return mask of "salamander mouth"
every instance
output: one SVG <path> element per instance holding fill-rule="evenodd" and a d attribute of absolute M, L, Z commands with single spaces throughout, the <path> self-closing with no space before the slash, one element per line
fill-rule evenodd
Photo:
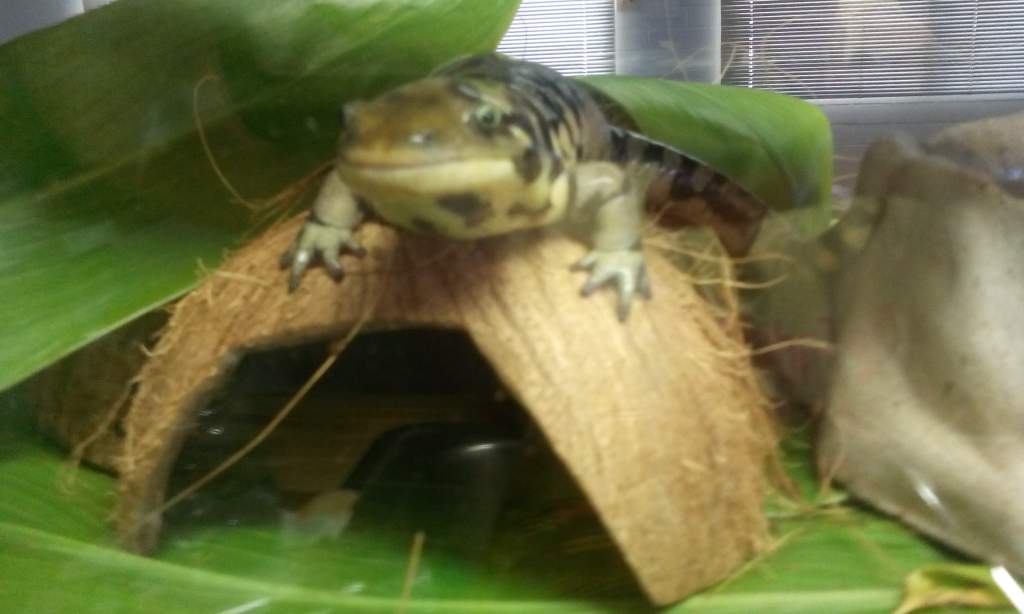
<path fill-rule="evenodd" d="M 358 172 L 386 173 L 392 171 L 400 171 L 420 169 L 439 169 L 447 167 L 452 168 L 459 165 L 473 164 L 478 162 L 485 163 L 496 161 L 506 161 L 506 157 L 497 156 L 485 157 L 460 157 L 436 158 L 415 162 L 368 160 L 361 160 L 343 154 L 338 158 L 337 165 Z"/>
<path fill-rule="evenodd" d="M 357 187 L 388 186 L 413 193 L 428 194 L 449 192 L 454 190 L 471 191 L 485 186 L 502 185 L 516 175 L 511 159 L 495 157 L 491 158 L 455 158 L 411 164 L 389 163 L 385 164 L 353 163 L 343 158 L 336 165 L 341 178 Z"/>
<path fill-rule="evenodd" d="M 413 163 L 375 162 L 363 162 L 353 161 L 343 157 L 338 160 L 338 166 L 360 172 L 384 173 L 392 171 L 399 171 L 415 169 L 438 168 L 448 165 L 455 164 L 467 160 L 462 158 L 454 158 Z"/>

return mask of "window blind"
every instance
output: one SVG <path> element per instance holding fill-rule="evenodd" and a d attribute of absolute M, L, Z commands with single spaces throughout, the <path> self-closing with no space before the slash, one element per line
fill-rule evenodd
<path fill-rule="evenodd" d="M 1024 3 L 1020 0 L 723 0 L 723 65 L 729 65 L 723 81 L 737 85 L 764 88 L 814 99 L 895 96 L 1024 93 Z"/>
<path fill-rule="evenodd" d="M 615 66 L 614 48 L 615 32 L 614 0 L 522 0 L 520 7 L 508 31 L 498 47 L 498 51 L 517 58 L 542 63 L 566 75 L 605 74 L 614 72 Z"/>

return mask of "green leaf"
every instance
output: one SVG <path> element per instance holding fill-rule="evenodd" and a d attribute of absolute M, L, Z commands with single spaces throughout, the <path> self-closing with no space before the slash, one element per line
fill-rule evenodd
<path fill-rule="evenodd" d="M 198 262 L 211 267 L 254 226 L 249 212 L 231 198 L 203 152 L 193 114 L 200 117 L 212 153 L 231 182 L 248 198 L 268 197 L 293 184 L 328 158 L 336 136 L 336 113 L 345 100 L 368 95 L 423 74 L 454 56 L 493 49 L 513 16 L 519 0 L 395 0 L 387 2 L 340 0 L 123 0 L 0 47 L 0 219 L 0 391 L 122 323 L 190 289 L 196 283 Z"/>
<path fill-rule="evenodd" d="M 297 183 L 328 158 L 337 132 L 336 111 L 345 100 L 369 95 L 421 75 L 454 56 L 492 49 L 512 18 L 518 0 L 394 0 L 121 0 L 113 5 L 0 47 L 0 128 L 6 143 L 0 154 L 0 273 L 0 391 L 130 319 L 191 289 L 203 270 L 213 266 L 255 226 L 250 212 L 234 200 L 207 157 L 196 124 L 201 122 L 210 153 L 227 179 L 248 199 L 267 198 Z M 824 213 L 830 169 L 828 125 L 814 107 L 783 96 L 747 90 L 637 79 L 599 78 L 588 81 L 617 100 L 651 136 L 669 141 L 729 174 L 779 210 L 796 207 Z"/>
<path fill-rule="evenodd" d="M 583 80 L 610 98 L 623 109 L 643 133 L 672 145 L 723 173 L 761 198 L 775 211 L 806 210 L 804 232 L 812 235 L 826 228 L 831 215 L 832 141 L 829 121 L 816 106 L 799 99 L 771 92 L 726 86 L 640 78 L 601 76 Z"/>
<path fill-rule="evenodd" d="M 149 612 L 157 603 L 161 612 L 223 612 L 249 605 L 256 612 L 396 612 L 412 539 L 379 526 L 370 533 L 344 533 L 337 542 L 310 544 L 287 541 L 276 518 L 251 519 L 238 523 L 215 523 L 178 518 L 155 558 L 130 555 L 114 546 L 108 519 L 115 495 L 113 478 L 84 467 L 69 487 L 65 455 L 32 431 L 28 402 L 15 391 L 0 395 L 0 482 L 5 490 L 0 502 L 0 601 L 8 611 L 55 612 Z M 774 513 L 777 545 L 735 578 L 679 605 L 661 610 L 664 614 L 778 612 L 890 612 L 899 604 L 902 579 L 915 568 L 958 561 L 892 521 L 827 499 L 802 501 L 772 508 L 791 511 L 782 517 Z M 504 548 L 485 564 L 478 559 L 442 553 L 429 535 L 406 611 L 467 613 L 534 612 L 540 614 L 658 612 L 641 601 L 623 563 L 607 556 L 613 553 L 596 523 L 583 531 L 576 520 L 565 528 L 577 543 L 590 544 L 590 549 L 575 555 L 552 545 L 564 541 L 544 532 L 525 530 L 499 543 Z M 810 456 L 794 454 L 790 460 L 797 476 L 809 474 Z M 220 504 L 247 507 L 243 495 L 237 502 L 221 495 Z M 492 564 L 496 561 L 524 560 L 527 565 Z M 569 500 L 566 509 L 577 509 L 580 503 Z"/>

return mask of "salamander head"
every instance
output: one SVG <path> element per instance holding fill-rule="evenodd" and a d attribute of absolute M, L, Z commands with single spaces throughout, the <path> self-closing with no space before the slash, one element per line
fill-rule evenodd
<path fill-rule="evenodd" d="M 449 236 L 466 238 L 496 234 L 522 227 L 547 223 L 548 218 L 510 215 L 512 211 L 542 207 L 547 199 L 551 181 L 542 171 L 553 163 L 543 156 L 537 142 L 536 129 L 515 107 L 504 83 L 497 79 L 473 79 L 444 76 L 419 80 L 367 102 L 350 103 L 345 112 L 345 127 L 340 143 L 337 170 L 343 182 L 388 221 L 403 227 L 432 230 Z"/>
<path fill-rule="evenodd" d="M 514 116 L 510 103 L 501 95 L 501 87 L 483 82 L 460 81 L 447 78 L 428 78 L 394 90 L 368 102 L 357 102 L 347 106 L 344 114 L 345 126 L 340 145 L 339 168 L 343 176 L 357 184 L 373 179 L 375 183 L 392 181 L 413 191 L 430 191 L 429 186 L 418 182 L 408 183 L 407 179 L 417 176 L 416 170 L 430 168 L 445 175 L 446 189 L 469 189 L 480 182 L 493 182 L 498 174 L 515 172 L 512 162 L 533 146 L 529 135 L 509 120 Z"/>

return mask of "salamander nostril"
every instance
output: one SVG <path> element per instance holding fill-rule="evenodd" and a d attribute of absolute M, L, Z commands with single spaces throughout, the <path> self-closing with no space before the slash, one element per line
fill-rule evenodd
<path fill-rule="evenodd" d="M 432 144 L 434 141 L 437 133 L 431 129 L 418 131 L 409 136 L 408 140 L 410 144 L 418 146 L 424 146 Z"/>

